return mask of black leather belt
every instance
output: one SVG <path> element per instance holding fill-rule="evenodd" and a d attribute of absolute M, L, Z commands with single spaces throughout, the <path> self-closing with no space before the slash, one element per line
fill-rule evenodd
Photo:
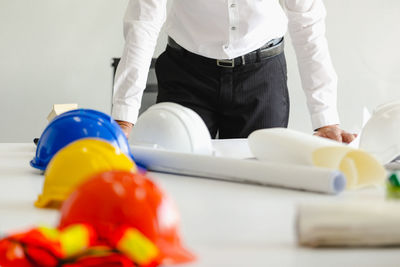
<path fill-rule="evenodd" d="M 193 56 L 199 57 L 203 59 L 203 60 L 221 67 L 229 68 L 233 68 L 237 66 L 254 63 L 278 55 L 283 52 L 284 48 L 284 39 L 283 37 L 271 40 L 259 49 L 253 51 L 246 54 L 242 56 L 231 59 L 213 59 L 204 57 L 193 53 L 189 51 L 182 47 L 177 43 L 170 37 L 168 37 L 168 46 L 178 51 L 187 53 Z"/>

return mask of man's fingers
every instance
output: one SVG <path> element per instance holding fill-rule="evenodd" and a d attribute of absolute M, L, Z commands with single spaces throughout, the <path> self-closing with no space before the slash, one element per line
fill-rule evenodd
<path fill-rule="evenodd" d="M 342 138 L 344 143 L 349 143 L 353 141 L 356 137 L 356 136 L 357 135 L 353 134 L 343 131 L 342 134 Z"/>
<path fill-rule="evenodd" d="M 339 142 L 342 142 L 342 135 L 340 130 L 334 130 L 332 131 L 328 131 L 326 132 L 326 136 L 331 139 Z"/>
<path fill-rule="evenodd" d="M 341 129 L 336 125 L 329 125 L 331 126 L 326 126 L 318 129 L 313 135 L 326 138 L 340 142 L 349 143 L 353 141 L 357 136 L 357 134 L 352 134 L 345 131 Z"/>

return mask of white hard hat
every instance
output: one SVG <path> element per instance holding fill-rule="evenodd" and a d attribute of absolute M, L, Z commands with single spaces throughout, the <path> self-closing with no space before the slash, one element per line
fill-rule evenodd
<path fill-rule="evenodd" d="M 141 115 L 134 126 L 132 132 L 132 141 L 134 145 L 143 146 L 147 146 L 180 152 L 202 154 L 211 155 L 213 150 L 212 148 L 211 137 L 206 125 L 199 115 L 191 109 L 182 106 L 178 104 L 168 102 L 164 102 L 152 106 Z"/>
<path fill-rule="evenodd" d="M 360 138 L 360 148 L 372 154 L 383 164 L 388 163 L 400 155 L 400 101 L 396 101 L 381 105 L 376 109 L 369 120 L 363 128 Z"/>

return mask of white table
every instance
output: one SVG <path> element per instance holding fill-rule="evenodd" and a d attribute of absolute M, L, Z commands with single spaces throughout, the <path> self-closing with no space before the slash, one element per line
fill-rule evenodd
<path fill-rule="evenodd" d="M 383 201 L 384 193 L 383 188 L 372 188 L 360 191 L 346 192 L 338 196 L 333 196 L 282 189 L 232 183 L 213 180 L 154 173 L 149 174 L 175 199 L 181 214 L 181 232 L 186 244 L 200 257 L 196 263 L 186 266 L 205 266 L 209 267 L 232 266 L 377 266 L 400 266 L 400 250 L 395 248 L 371 249 L 315 249 L 298 247 L 296 243 L 294 222 L 297 204 L 307 202 L 366 200 Z M 58 216 L 57 211 L 38 209 L 32 205 L 41 190 L 44 178 L 42 174 L 29 166 L 29 162 L 34 155 L 35 148 L 34 144 L 10 144 L 2 143 L 0 147 L 0 233 L 17 230 L 40 224 L 56 225 Z"/>

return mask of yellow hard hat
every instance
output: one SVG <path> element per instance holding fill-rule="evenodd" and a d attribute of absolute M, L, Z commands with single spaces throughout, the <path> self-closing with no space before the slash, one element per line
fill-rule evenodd
<path fill-rule="evenodd" d="M 88 138 L 84 138 L 70 144 L 59 151 L 50 162 L 45 173 L 45 179 L 42 194 L 38 196 L 35 206 L 41 208 L 59 208 L 62 203 L 77 186 L 88 179 L 92 176 L 99 173 L 112 170 L 117 170 L 130 171 L 134 173 L 137 171 L 135 163 L 118 148 L 107 142 L 99 139 Z"/>

